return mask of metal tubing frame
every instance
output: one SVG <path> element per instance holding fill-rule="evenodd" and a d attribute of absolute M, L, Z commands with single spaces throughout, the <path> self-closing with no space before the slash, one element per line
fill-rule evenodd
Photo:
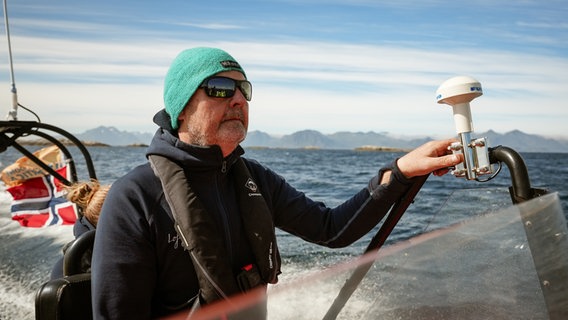
<path fill-rule="evenodd" d="M 81 152 L 85 161 L 90 179 L 97 179 L 92 159 L 84 144 L 74 136 L 68 132 L 60 128 L 50 125 L 33 121 L 0 121 L 0 153 L 4 151 L 9 147 L 12 146 L 43 169 L 66 185 L 70 185 L 78 180 L 74 159 L 66 146 L 60 141 L 50 134 L 39 130 L 47 130 L 59 134 L 73 143 Z M 16 141 L 19 137 L 33 135 L 43 138 L 56 145 L 62 151 L 69 162 L 71 170 L 71 180 L 66 179 L 42 161 L 38 159 L 35 155 Z"/>
<path fill-rule="evenodd" d="M 509 190 L 513 204 L 517 204 L 537 197 L 547 193 L 547 190 L 532 188 L 531 186 L 527 168 L 524 161 L 518 152 L 508 147 L 500 146 L 493 148 L 489 148 L 489 158 L 491 163 L 502 162 L 506 164 L 510 172 L 512 183 L 512 185 Z"/>

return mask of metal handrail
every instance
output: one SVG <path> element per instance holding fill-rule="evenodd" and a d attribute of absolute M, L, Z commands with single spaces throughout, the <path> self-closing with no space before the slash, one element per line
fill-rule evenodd
<path fill-rule="evenodd" d="M 13 147 L 43 169 L 66 185 L 70 185 L 74 182 L 78 182 L 77 172 L 74 160 L 66 145 L 54 136 L 54 133 L 58 134 L 67 139 L 80 150 L 84 158 L 90 179 L 96 179 L 96 174 L 92 159 L 89 152 L 82 142 L 70 133 L 58 127 L 47 124 L 34 121 L 0 121 L 0 153 L 6 151 L 8 147 Z M 47 140 L 55 145 L 62 151 L 69 162 L 71 170 L 71 180 L 66 179 L 24 147 L 17 139 L 29 135 L 37 136 Z M 51 131 L 51 133 L 45 132 L 46 131 Z"/>

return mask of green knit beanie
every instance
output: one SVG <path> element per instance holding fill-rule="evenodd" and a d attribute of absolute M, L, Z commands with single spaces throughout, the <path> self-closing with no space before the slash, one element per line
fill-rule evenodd
<path fill-rule="evenodd" d="M 165 109 L 171 119 L 171 125 L 175 131 L 178 127 L 178 117 L 200 84 L 207 78 L 220 72 L 233 70 L 241 72 L 246 77 L 245 72 L 234 58 L 226 52 L 220 49 L 204 47 L 198 47 L 182 51 L 174 60 L 171 65 L 165 78 L 164 87 L 164 97 Z"/>

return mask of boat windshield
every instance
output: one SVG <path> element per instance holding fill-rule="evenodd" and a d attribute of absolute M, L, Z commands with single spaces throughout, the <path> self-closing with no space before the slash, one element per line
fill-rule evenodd
<path fill-rule="evenodd" d="M 372 266 L 339 313 L 336 319 L 561 319 L 568 313 L 568 251 L 567 225 L 557 193 L 553 193 L 513 206 L 496 209 L 494 200 L 497 193 L 484 189 L 469 189 L 454 193 L 439 215 L 455 215 L 459 222 L 446 227 L 432 223 L 429 231 L 413 238 L 384 247 L 380 250 L 320 271 L 269 287 L 267 299 L 267 319 L 323 319 L 346 281 L 357 267 L 372 262 Z M 201 309 L 194 319 L 214 319 L 232 314 L 236 315 L 256 304 L 264 304 L 264 293 L 254 292 Z M 464 202 L 471 204 L 464 207 Z"/>

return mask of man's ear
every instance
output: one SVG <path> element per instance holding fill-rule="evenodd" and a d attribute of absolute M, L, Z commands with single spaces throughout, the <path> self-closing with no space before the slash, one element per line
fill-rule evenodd
<path fill-rule="evenodd" d="M 180 113 L 177 118 L 178 124 L 179 127 L 179 124 L 185 120 L 185 107 Z"/>

